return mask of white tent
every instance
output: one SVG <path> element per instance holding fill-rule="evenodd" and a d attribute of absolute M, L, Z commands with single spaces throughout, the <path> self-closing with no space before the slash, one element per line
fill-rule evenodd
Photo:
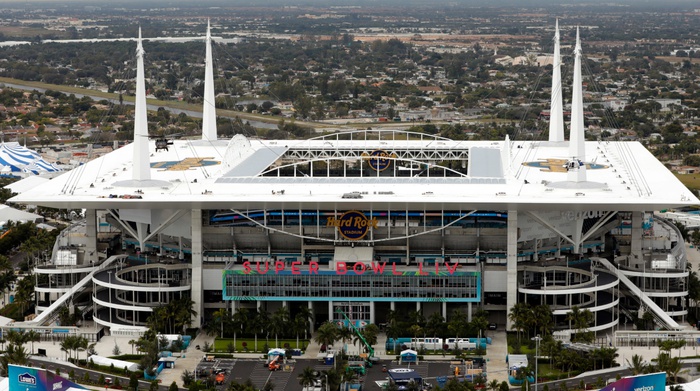
<path fill-rule="evenodd" d="M 115 368 L 123 369 L 124 368 L 132 372 L 139 372 L 139 365 L 135 363 L 121 360 L 117 360 L 101 356 L 96 355 L 92 355 L 87 359 L 98 365 L 107 366 L 109 367 L 113 364 Z"/>
<path fill-rule="evenodd" d="M 268 356 L 275 356 L 279 355 L 284 356 L 286 352 L 285 351 L 284 349 L 279 348 L 275 348 L 268 351 Z"/>

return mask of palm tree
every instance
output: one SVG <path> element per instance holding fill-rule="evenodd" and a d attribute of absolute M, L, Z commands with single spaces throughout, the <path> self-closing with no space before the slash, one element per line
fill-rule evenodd
<path fill-rule="evenodd" d="M 72 357 L 72 353 L 75 348 L 76 350 L 76 342 L 75 338 L 72 337 L 74 336 L 68 336 L 60 343 L 60 347 L 62 351 L 66 352 L 68 355 L 68 360 L 70 361 Z"/>
<path fill-rule="evenodd" d="M 29 354 L 34 354 L 33 343 L 35 342 L 39 342 L 41 337 L 41 335 L 36 331 L 32 329 L 32 330 L 29 331 L 25 333 L 25 335 L 26 341 L 31 343 L 31 353 Z"/>
<path fill-rule="evenodd" d="M 630 360 L 626 360 L 628 366 L 633 375 L 637 375 L 642 374 L 646 371 L 647 365 L 641 355 L 636 354 L 631 357 L 631 362 Z"/>
<path fill-rule="evenodd" d="M 431 336 L 436 339 L 438 335 L 445 335 L 445 329 L 444 325 L 445 321 L 444 317 L 442 316 L 440 312 L 433 312 L 429 317 L 426 324 L 425 329 L 426 334 Z"/>
<path fill-rule="evenodd" d="M 311 325 L 312 320 L 313 322 L 313 313 L 311 309 L 306 306 L 302 306 L 298 308 L 297 313 L 294 317 L 299 317 L 304 319 L 308 322 L 306 322 L 307 326 L 304 330 L 304 339 L 308 339 L 308 334 L 309 328 Z"/>
<path fill-rule="evenodd" d="M 298 379 L 300 384 L 303 388 L 308 387 L 315 385 L 318 378 L 318 374 L 313 367 L 305 367 L 302 373 L 298 375 Z"/>
<path fill-rule="evenodd" d="M 195 302 L 188 296 L 184 296 L 179 299 L 175 301 L 175 310 L 173 313 L 173 318 L 175 319 L 174 326 L 179 328 L 179 332 L 180 331 L 184 332 L 186 327 L 190 327 L 193 323 L 193 319 L 197 317 L 198 313 L 194 308 Z"/>
<path fill-rule="evenodd" d="M 78 338 L 77 336 L 76 347 L 76 353 L 77 359 L 79 362 L 79 352 L 88 350 L 89 342 L 85 337 L 79 336 Z M 87 360 L 87 352 L 86 354 L 86 362 Z"/>
<path fill-rule="evenodd" d="M 397 348 L 397 339 L 399 338 L 400 334 L 402 331 L 401 327 L 398 324 L 398 322 L 392 321 L 387 324 L 386 332 L 387 338 L 393 340 L 393 348 L 394 352 Z"/>
<path fill-rule="evenodd" d="M 32 301 L 34 297 L 34 275 L 30 274 L 17 282 L 16 286 L 15 301 L 19 305 L 21 309 L 21 313 L 24 314 L 28 306 Z"/>
<path fill-rule="evenodd" d="M 617 348 L 609 347 L 604 347 L 600 349 L 600 358 L 602 362 L 602 366 L 601 369 L 606 368 L 610 368 L 616 365 L 615 359 L 620 356 L 617 352 Z"/>
<path fill-rule="evenodd" d="M 592 322 L 593 318 L 593 314 L 587 309 L 582 310 L 577 306 L 573 306 L 570 311 L 567 315 L 567 319 L 570 324 L 569 328 L 573 327 L 576 331 L 576 337 L 574 342 L 590 342 L 590 340 L 593 336 L 588 331 L 588 325 Z"/>
<path fill-rule="evenodd" d="M 553 326 L 554 326 L 554 322 L 551 308 L 548 305 L 544 304 L 536 306 L 532 309 L 534 321 L 541 335 L 545 336 L 550 334 Z"/>
<path fill-rule="evenodd" d="M 250 327 L 253 331 L 255 338 L 254 347 L 256 352 L 258 350 L 258 332 L 262 333 L 265 329 L 269 325 L 270 321 L 269 317 L 266 311 L 262 310 L 256 313 L 251 322 Z"/>
<path fill-rule="evenodd" d="M 308 317 L 305 317 L 303 313 L 298 313 L 294 318 L 292 324 L 292 328 L 296 336 L 296 348 L 299 349 L 299 336 L 302 331 L 306 334 L 308 330 L 309 326 L 309 321 Z"/>
<path fill-rule="evenodd" d="M 530 307 L 528 303 L 517 303 L 512 307 L 510 312 L 508 316 L 512 323 L 512 327 L 516 330 L 518 337 L 518 341 L 520 341 L 522 332 L 527 328 L 527 325 L 530 318 Z"/>
<path fill-rule="evenodd" d="M 344 345 L 348 342 L 352 340 L 354 334 L 351 328 L 347 326 L 343 326 L 338 329 L 338 335 L 337 333 L 338 338 L 342 341 Z M 345 345 L 344 347 L 343 347 L 345 350 Z"/>
<path fill-rule="evenodd" d="M 460 310 L 455 310 L 452 315 L 452 319 L 448 320 L 448 325 L 447 327 L 450 334 L 455 336 L 455 338 L 459 338 L 460 335 L 464 335 L 466 326 L 467 324 L 465 314 Z"/>
<path fill-rule="evenodd" d="M 417 325 L 421 326 L 421 327 L 425 325 L 425 319 L 421 311 L 410 311 L 408 315 L 408 317 L 410 325 Z"/>
<path fill-rule="evenodd" d="M 376 344 L 377 343 L 378 335 L 380 331 L 378 326 L 375 324 L 367 324 L 362 331 L 363 336 L 368 345 L 372 346 Z"/>
<path fill-rule="evenodd" d="M 325 345 L 327 347 L 331 346 L 337 339 L 338 332 L 338 328 L 333 324 L 328 321 L 318 328 L 314 341 L 321 345 Z"/>
<path fill-rule="evenodd" d="M 681 361 L 679 357 L 674 357 L 669 360 L 666 370 L 668 376 L 673 378 L 673 383 L 678 383 L 678 375 L 682 372 L 686 372 L 689 370 L 683 370 Z"/>
<path fill-rule="evenodd" d="M 271 331 L 275 336 L 275 346 L 278 347 L 278 338 L 279 334 L 284 334 L 287 328 L 287 325 L 289 321 L 289 311 L 287 307 L 281 307 L 276 311 L 274 312 L 271 321 L 270 327 Z"/>
<path fill-rule="evenodd" d="M 499 391 L 500 385 L 499 381 L 495 379 L 488 383 L 488 389 L 491 391 Z"/>
<path fill-rule="evenodd" d="M 212 320 L 207 324 L 206 331 L 208 335 L 214 335 L 219 332 L 220 338 L 224 338 L 224 329 L 229 329 L 228 325 L 229 325 L 230 316 L 229 312 L 226 308 L 222 308 L 215 311 L 212 315 Z"/>
<path fill-rule="evenodd" d="M 234 347 L 237 346 L 236 343 L 237 334 L 239 330 L 244 331 L 248 326 L 248 310 L 245 308 L 241 308 L 239 307 L 236 312 L 231 319 L 231 326 L 233 330 L 234 334 Z"/>
<path fill-rule="evenodd" d="M 0 357 L 0 376 L 8 377 L 8 368 L 9 364 L 13 364 L 17 365 L 26 366 L 29 364 L 29 356 L 23 346 L 14 344 L 9 344 L 6 351 L 4 355 Z"/>

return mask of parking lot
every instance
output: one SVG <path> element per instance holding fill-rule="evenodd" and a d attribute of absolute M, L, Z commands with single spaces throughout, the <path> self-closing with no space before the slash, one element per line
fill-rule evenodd
<path fill-rule="evenodd" d="M 289 360 L 282 370 L 276 371 L 269 371 L 262 359 L 215 359 L 211 362 L 203 361 L 197 366 L 198 373 L 202 375 L 214 373 L 218 370 L 226 370 L 224 384 L 216 387 L 220 390 L 225 390 L 232 380 L 242 384 L 249 378 L 257 388 L 262 388 L 268 381 L 274 384 L 274 390 L 297 391 L 302 391 L 302 387 L 299 383 L 298 377 L 306 367 L 311 367 L 320 373 L 332 367 L 311 359 L 305 359 Z M 375 382 L 387 380 L 387 373 L 382 371 L 382 367 L 386 366 L 387 370 L 394 368 L 410 368 L 415 370 L 423 377 L 425 381 L 434 385 L 436 384 L 435 378 L 439 376 L 449 376 L 452 372 L 449 362 L 424 362 L 399 365 L 395 362 L 384 361 L 375 364 L 372 368 L 368 368 L 365 375 L 360 378 L 363 384 L 363 389 L 370 390 L 379 390 L 380 388 Z"/>

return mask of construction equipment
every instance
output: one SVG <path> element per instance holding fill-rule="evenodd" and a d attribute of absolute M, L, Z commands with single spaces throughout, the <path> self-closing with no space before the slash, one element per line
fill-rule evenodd
<path fill-rule="evenodd" d="M 348 323 L 352 329 L 360 339 L 364 345 L 368 353 L 368 356 L 366 362 L 368 367 L 372 367 L 373 363 L 378 360 L 374 355 L 374 350 L 371 346 L 366 340 L 360 331 L 349 318 L 340 308 L 336 308 L 336 312 L 342 315 Z"/>

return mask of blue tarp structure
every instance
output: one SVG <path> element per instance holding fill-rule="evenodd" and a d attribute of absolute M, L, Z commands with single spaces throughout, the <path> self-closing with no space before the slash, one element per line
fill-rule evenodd
<path fill-rule="evenodd" d="M 407 349 L 407 350 L 402 351 L 400 355 L 401 359 L 401 362 L 416 362 L 417 360 L 417 353 L 416 351 L 411 349 Z"/>
<path fill-rule="evenodd" d="M 58 172 L 62 170 L 59 167 L 44 160 L 38 153 L 23 146 L 16 142 L 0 143 L 0 165 L 2 170 L 14 173 L 18 173 L 22 172 L 26 173 L 39 174 L 43 172 Z"/>

